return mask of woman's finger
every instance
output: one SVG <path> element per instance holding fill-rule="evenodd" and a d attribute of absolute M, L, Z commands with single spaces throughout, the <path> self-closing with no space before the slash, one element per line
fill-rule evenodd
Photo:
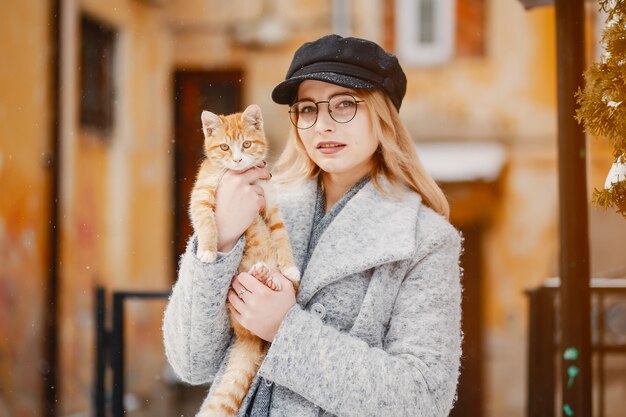
<path fill-rule="evenodd" d="M 245 288 L 249 291 L 255 294 L 260 294 L 264 291 L 270 290 L 262 283 L 256 278 L 250 274 L 243 272 L 237 276 L 236 281 Z"/>
<path fill-rule="evenodd" d="M 248 291 L 237 279 L 233 279 L 232 283 L 231 281 L 231 286 L 232 288 L 238 296 L 240 296 L 246 292 L 248 292 Z"/>
<path fill-rule="evenodd" d="M 231 306 L 235 308 L 235 310 L 239 313 L 244 306 L 245 304 L 244 300 L 239 296 L 236 294 L 234 290 L 230 290 L 228 294 L 228 299 L 230 303 Z"/>
<path fill-rule="evenodd" d="M 263 187 L 257 184 L 252 184 L 251 187 L 258 196 L 264 196 L 264 191 Z"/>
<path fill-rule="evenodd" d="M 271 175 L 269 171 L 266 167 L 262 168 L 254 167 L 237 174 L 243 178 L 248 184 L 252 184 L 260 179 L 267 180 L 271 179 Z"/>
<path fill-rule="evenodd" d="M 234 277 L 231 283 L 231 287 L 237 287 L 237 291 L 246 290 L 246 292 L 257 293 L 259 288 L 253 284 L 252 287 L 249 283 L 256 280 L 249 274 L 245 272 L 241 272 Z"/>
<path fill-rule="evenodd" d="M 280 282 L 283 286 L 288 287 L 293 287 L 294 283 L 290 280 L 279 271 L 276 270 L 272 272 L 272 276 L 276 279 L 280 280 Z"/>
<path fill-rule="evenodd" d="M 241 314 L 230 304 L 229 303 L 228 307 L 232 316 L 239 322 L 241 322 Z"/>
<path fill-rule="evenodd" d="M 259 212 L 263 210 L 266 206 L 266 201 L 264 195 L 259 195 L 257 199 L 258 209 Z"/>

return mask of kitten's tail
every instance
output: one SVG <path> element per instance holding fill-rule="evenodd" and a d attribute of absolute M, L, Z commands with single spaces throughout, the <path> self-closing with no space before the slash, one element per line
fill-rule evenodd
<path fill-rule="evenodd" d="M 265 354 L 267 347 L 264 341 L 256 336 L 251 335 L 237 338 L 231 351 L 225 371 L 219 383 L 210 399 L 202 406 L 196 417 L 234 417 L 237 413 Z"/>

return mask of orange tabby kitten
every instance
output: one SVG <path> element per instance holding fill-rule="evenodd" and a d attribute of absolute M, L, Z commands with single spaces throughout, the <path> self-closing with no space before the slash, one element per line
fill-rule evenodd
<path fill-rule="evenodd" d="M 206 158 L 202 163 L 192 192 L 190 204 L 190 215 L 198 240 L 197 256 L 204 262 L 213 262 L 217 256 L 217 235 L 214 212 L 216 189 L 221 177 L 226 170 L 244 170 L 263 163 L 268 147 L 263 128 L 263 122 L 259 105 L 250 105 L 244 112 L 225 116 L 219 116 L 204 110 L 201 116 L 204 138 L 204 151 Z M 292 282 L 297 290 L 300 274 L 295 264 L 286 229 L 277 207 L 272 204 L 269 184 L 264 183 L 266 206 L 245 233 L 246 242 L 239 271 L 247 271 L 274 290 L 279 290 L 278 281 L 273 280 L 270 271 L 277 269 Z M 236 338 L 223 375 L 211 398 L 206 399 L 196 417 L 235 416 L 265 355 L 267 343 L 244 328 L 231 316 L 231 322 Z"/>

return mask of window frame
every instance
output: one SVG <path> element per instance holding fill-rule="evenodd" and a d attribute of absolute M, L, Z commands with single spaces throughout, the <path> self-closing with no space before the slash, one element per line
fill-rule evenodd
<path fill-rule="evenodd" d="M 98 131 L 106 135 L 112 132 L 114 125 L 114 112 L 115 92 L 117 80 L 116 67 L 119 32 L 114 26 L 110 24 L 85 13 L 80 14 L 80 23 L 79 60 L 80 64 L 79 77 L 80 98 L 79 103 L 79 119 L 81 128 Z M 93 50 L 87 51 L 87 47 L 93 47 Z"/>
<path fill-rule="evenodd" d="M 396 49 L 399 57 L 405 64 L 419 66 L 431 66 L 443 64 L 449 61 L 453 58 L 455 50 L 456 10 L 456 0 L 396 0 L 395 4 L 396 26 Z M 420 7 L 424 1 L 432 1 L 434 9 L 434 29 L 432 42 L 420 42 L 418 34 L 420 33 Z"/>

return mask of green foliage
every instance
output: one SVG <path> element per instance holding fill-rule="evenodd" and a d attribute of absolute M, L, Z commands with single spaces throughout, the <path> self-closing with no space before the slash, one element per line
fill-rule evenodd
<path fill-rule="evenodd" d="M 616 161 L 626 163 L 626 5 L 626 0 L 599 0 L 599 9 L 608 13 L 606 24 L 602 37 L 602 42 L 606 50 L 605 54 L 599 62 L 595 62 L 584 72 L 585 87 L 577 92 L 577 99 L 579 106 L 576 118 L 593 135 L 607 138 L 614 147 L 613 155 Z M 610 190 L 594 190 L 593 197 L 593 202 L 605 208 L 613 207 L 626 218 L 626 179 L 614 184 Z"/>
<path fill-rule="evenodd" d="M 601 190 L 594 190 L 592 198 L 593 203 L 605 208 L 611 207 L 615 207 L 616 211 L 626 218 L 626 181 L 621 181 L 616 183 L 608 190 L 605 189 Z"/>

